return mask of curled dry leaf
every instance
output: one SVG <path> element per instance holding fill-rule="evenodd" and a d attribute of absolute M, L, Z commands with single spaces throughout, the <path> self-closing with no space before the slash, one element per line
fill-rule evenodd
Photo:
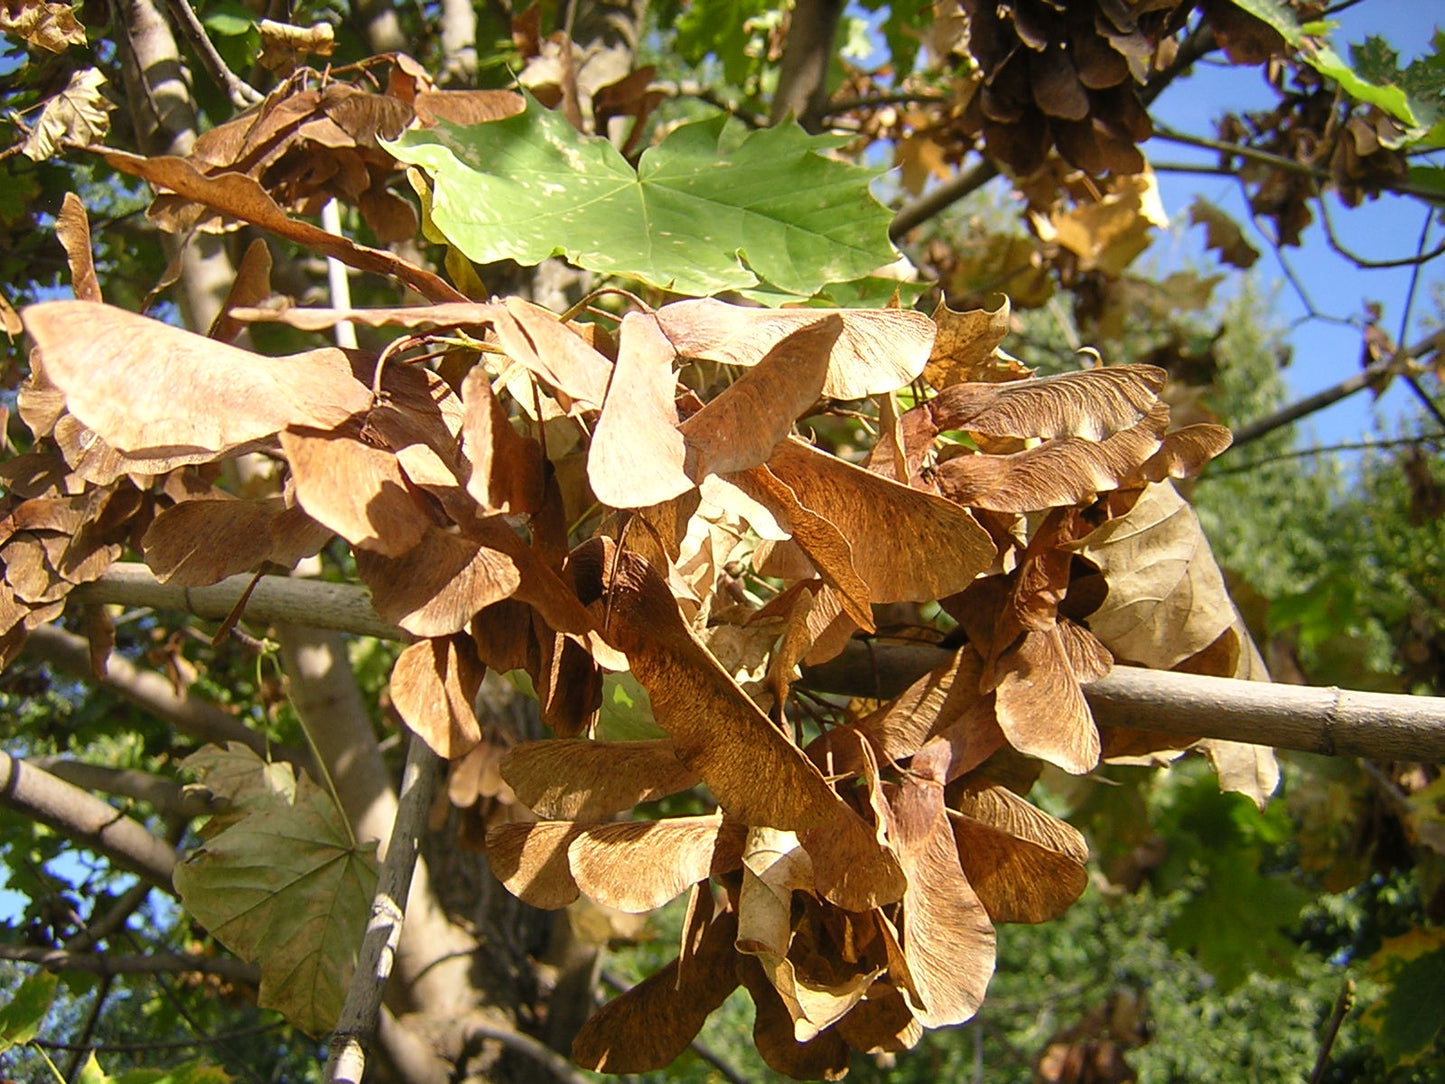
<path fill-rule="evenodd" d="M 939 330 L 923 375 L 930 385 L 941 390 L 956 384 L 1016 379 L 1028 372 L 1013 372 L 1003 376 L 995 353 L 1010 329 L 1010 303 L 1007 296 L 999 294 L 1000 302 L 996 308 L 956 312 L 948 308 L 945 300 L 941 298 L 932 316 Z"/>
<path fill-rule="evenodd" d="M 1006 788 L 978 778 L 950 792 L 948 814 L 964 873 L 994 923 L 1037 923 L 1060 916 L 1087 887 L 1087 845 L 1079 831 L 1041 810 Z"/>
<path fill-rule="evenodd" d="M 913 758 L 913 771 L 904 778 L 892 806 L 901 861 L 907 877 L 901 948 L 911 989 L 909 994 L 913 1011 L 924 1028 L 942 1027 L 967 1021 L 978 1010 L 995 966 L 995 933 L 984 908 L 964 874 L 944 806 L 942 763 L 947 749 L 939 743 L 933 756 Z"/>
<path fill-rule="evenodd" d="M 336 258 L 351 267 L 395 278 L 431 301 L 464 302 L 468 299 L 440 277 L 386 251 L 361 245 L 286 214 L 256 179 L 241 173 L 222 173 L 210 177 L 187 159 L 166 156 L 144 157 L 111 150 L 105 156 L 107 163 L 117 170 L 133 175 L 196 203 L 299 243 L 305 249 Z"/>
<path fill-rule="evenodd" d="M 541 445 L 537 441 L 523 436 L 514 429 L 500 401 L 492 391 L 485 370 L 475 366 L 461 384 L 465 411 L 462 429 L 461 455 L 471 468 L 466 483 L 467 491 L 487 513 L 527 514 L 539 511 L 544 504 L 545 472 Z"/>
<path fill-rule="evenodd" d="M 424 640 L 406 647 L 397 658 L 390 679 L 391 698 L 403 721 L 440 757 L 450 760 L 462 757 L 481 742 L 481 729 L 473 705 L 485 673 L 469 637 L 461 634 Z"/>
<path fill-rule="evenodd" d="M 932 738 L 966 716 L 985 695 L 979 690 L 984 665 L 978 653 L 972 646 L 966 646 L 940 665 L 916 681 L 900 695 L 862 719 L 857 726 L 877 744 L 881 756 L 890 763 L 910 757 Z"/>
<path fill-rule="evenodd" d="M 512 359 L 522 365 L 557 393 L 564 408 L 571 412 L 602 409 L 614 365 L 575 330 L 550 311 L 515 297 L 511 297 L 490 309 L 491 321 L 500 345 Z"/>
<path fill-rule="evenodd" d="M 756 1009 L 753 1037 L 758 1053 L 771 1068 L 792 1078 L 803 1080 L 840 1080 L 847 1074 L 851 1050 L 833 1028 L 799 1042 L 791 1013 L 761 964 L 754 958 L 744 956 L 738 966 L 739 977 L 753 999 Z"/>
<path fill-rule="evenodd" d="M 696 785 L 700 778 L 678 758 L 671 740 L 606 742 L 546 740 L 525 743 L 509 751 L 501 763 L 501 773 L 521 801 L 543 818 L 597 821 L 646 801 L 651 801 Z"/>
<path fill-rule="evenodd" d="M 765 717 L 684 624 L 673 597 L 658 573 L 633 554 L 622 553 L 615 559 L 616 573 L 610 585 L 608 636 L 627 654 L 634 676 L 648 691 L 657 723 L 673 737 L 678 757 L 707 783 L 725 811 L 742 823 L 797 831 L 829 823 L 839 799 L 804 755 Z"/>
<path fill-rule="evenodd" d="M 850 1047 L 865 1054 L 894 1053 L 912 1049 L 922 1037 L 923 1029 L 899 989 L 886 981 L 875 981 L 868 989 L 863 999 L 846 1015 L 836 1023 L 835 1029 Z"/>
<path fill-rule="evenodd" d="M 1113 434 L 1100 441 L 1071 437 L 1051 440 L 1032 448 L 1006 455 L 964 454 L 940 463 L 936 473 L 939 490 L 946 497 L 961 504 L 995 511 L 1021 513 L 1090 502 L 1100 493 L 1115 490 L 1135 478 L 1141 466 L 1159 449 L 1168 419 L 1167 408 L 1159 404 L 1141 423 Z"/>
<path fill-rule="evenodd" d="M 333 534 L 296 507 L 287 507 L 279 497 L 260 500 L 188 500 L 158 513 L 141 540 L 145 561 L 160 581 L 185 586 L 202 586 L 216 583 L 230 575 L 250 571 L 267 562 L 288 567 L 320 550 Z"/>
<path fill-rule="evenodd" d="M 541 909 L 554 910 L 565 907 L 579 897 L 579 890 L 570 870 L 568 855 L 569 844 L 588 826 L 568 821 L 540 821 L 528 823 L 510 823 L 497 825 L 487 830 L 486 841 L 487 855 L 493 874 L 511 893 L 530 905 Z"/>
<path fill-rule="evenodd" d="M 371 392 L 351 375 L 350 363 L 339 349 L 320 349 L 276 359 L 255 354 L 110 306 L 83 301 L 55 301 L 29 306 L 21 316 L 40 349 L 39 363 L 47 380 L 64 393 L 68 411 L 113 447 L 132 457 L 202 452 L 215 458 L 248 446 L 294 424 L 329 429 L 371 406 Z"/>
<path fill-rule="evenodd" d="M 63 200 L 62 208 L 56 219 L 56 236 L 65 249 L 71 275 L 72 289 L 77 299 L 99 303 L 103 300 L 95 271 L 91 249 L 91 232 L 84 204 L 76 194 L 67 192 Z"/>
<path fill-rule="evenodd" d="M 822 318 L 837 317 L 843 326 L 833 346 L 821 394 L 829 398 L 852 400 L 905 387 L 924 370 L 937 328 L 926 315 L 906 310 L 765 309 L 731 305 L 712 299 L 676 301 L 658 310 L 659 323 L 681 356 L 749 367 L 758 363 L 784 338 Z"/>
<path fill-rule="evenodd" d="M 680 426 L 687 445 L 689 477 L 699 481 L 708 474 L 724 474 L 755 467 L 768 460 L 775 447 L 786 438 L 794 422 L 818 399 L 828 368 L 830 355 L 843 331 L 843 321 L 836 313 L 800 327 L 780 340 L 755 365 Z"/>
<path fill-rule="evenodd" d="M 959 384 L 943 389 L 937 397 L 913 410 L 926 413 L 935 431 L 958 429 L 991 436 L 1051 439 L 1076 436 L 1095 442 L 1138 423 L 1153 410 L 1166 379 L 1165 371 L 1155 366 L 1137 365 L 1115 366 L 999 384 Z"/>

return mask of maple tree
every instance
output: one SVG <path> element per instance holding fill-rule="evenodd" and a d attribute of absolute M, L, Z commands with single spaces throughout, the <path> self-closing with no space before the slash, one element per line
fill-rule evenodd
<path fill-rule="evenodd" d="M 839 6 L 799 2 L 777 23 L 701 2 L 655 14 L 684 61 L 723 65 L 728 109 L 701 117 L 659 79 L 614 27 L 512 12 L 498 54 L 518 72 L 517 88 L 487 88 L 475 11 L 451 12 L 409 46 L 392 9 L 358 8 L 338 56 L 331 20 L 281 25 L 205 4 L 169 13 L 210 82 L 191 88 L 160 73 L 177 46 L 158 10 L 139 0 L 112 15 L 136 98 L 189 113 L 133 110 L 129 146 L 100 145 L 111 120 L 99 69 L 35 62 L 11 157 L 34 186 L 67 155 L 104 193 L 66 191 L 53 213 L 72 299 L 43 299 L 29 241 L 9 255 L 30 304 L 3 316 L 24 346 L 16 455 L 6 460 L 0 658 L 48 660 L 139 703 L 165 723 L 146 752 L 166 798 L 113 775 L 93 787 L 148 803 L 156 825 L 98 799 L 64 762 L 6 757 L 7 805 L 139 877 L 137 888 L 17 958 L 64 969 L 124 925 L 152 889 L 172 893 L 207 941 L 173 957 L 176 969 L 254 987 L 256 1003 L 331 1047 L 326 1079 L 357 1079 L 372 1054 L 399 1080 L 568 1076 L 572 1067 L 635 1074 L 671 1065 L 735 989 L 754 1005 L 753 1044 L 766 1066 L 792 1077 L 838 1079 L 863 1055 L 891 1057 L 978 1013 L 996 966 L 996 926 L 1058 920 L 1088 887 L 1090 848 L 1081 830 L 1034 800 L 1041 772 L 1086 782 L 1104 763 L 1166 763 L 1193 749 L 1255 810 L 1280 779 L 1270 745 L 1420 762 L 1441 757 L 1439 714 L 1431 700 L 1367 693 L 1250 691 L 1268 673 L 1179 481 L 1195 478 L 1231 445 L 1229 431 L 1166 387 L 1180 353 L 1039 375 L 1008 351 L 1026 311 L 1071 288 L 1079 327 L 1117 337 L 1139 293 L 1126 271 L 1158 224 L 1156 183 L 1140 150 L 1154 97 L 1208 53 L 1280 70 L 1277 113 L 1226 122 L 1255 213 L 1296 242 L 1325 186 L 1352 202 L 1386 187 L 1438 196 L 1439 170 L 1406 172 L 1408 151 L 1439 145 L 1438 71 L 1340 60 L 1311 11 L 1272 4 L 897 5 L 883 25 L 894 70 L 827 78 Z M 976 250 L 919 237 L 918 263 L 944 290 L 928 312 L 907 303 L 925 290 L 885 274 L 899 239 L 1002 170 L 1025 203 L 1033 237 L 982 234 Z M 676 957 L 593 1012 L 599 948 L 632 920 L 684 898 Z M 1430 925 L 1378 964 L 1399 992 L 1380 1012 L 1392 1057 L 1422 1057 L 1436 1033 L 1398 1010 L 1443 951 Z M 105 237 L 142 203 L 171 263 L 148 280 L 175 289 L 180 320 L 157 320 Z M 69 8 L 21 0 L 0 24 L 37 56 L 90 46 Z M 906 189 L 949 177 L 895 214 L 869 192 L 875 172 L 847 159 L 867 143 L 893 147 Z M 30 1044 L 56 984 L 41 972 L 23 983 L 0 1026 L 5 1045 Z M 406 747 L 396 786 L 352 669 L 355 652 L 383 675 L 380 710 Z M 1072 1081 L 1105 1065 L 1085 1026 L 1045 1050 L 1038 1071 Z M 219 622 L 203 658 L 228 705 L 198 698 L 186 613 Z M 1202 201 L 1190 212 L 1227 262 L 1250 260 L 1239 228 Z M 1249 848 L 1219 845 L 1237 903 L 1265 881 Z M 1371 374 L 1421 378 L 1429 344 L 1376 359 Z M 307 258 L 371 275 L 333 274 L 326 305 L 303 298 Z M 1420 768 L 1403 798 L 1428 834 L 1434 775 Z M 1184 910 L 1173 936 L 1188 941 L 1203 918 Z M 142 644 L 166 679 L 133 661 Z M 174 1079 L 214 1079 L 192 1061 Z M 104 1075 L 78 1055 L 72 1075 Z"/>

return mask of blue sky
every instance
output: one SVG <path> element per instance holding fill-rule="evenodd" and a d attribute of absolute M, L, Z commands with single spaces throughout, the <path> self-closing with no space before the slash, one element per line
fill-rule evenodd
<path fill-rule="evenodd" d="M 1252 243 L 1264 253 L 1253 270 L 1263 285 L 1278 284 L 1276 311 L 1281 322 L 1292 327 L 1293 362 L 1283 373 L 1295 398 L 1335 384 L 1359 371 L 1362 335 L 1358 328 L 1311 317 L 1263 235 L 1250 225 L 1240 186 L 1232 178 L 1163 173 L 1158 178 L 1167 211 L 1176 218 L 1184 214 L 1197 193 L 1224 209 L 1243 225 Z M 1331 249 L 1317 217 L 1300 248 L 1284 249 L 1283 256 L 1316 311 L 1337 319 L 1361 316 L 1367 301 L 1380 301 L 1384 309 L 1383 328 L 1398 337 L 1412 276 L 1409 268 L 1361 270 Z M 1199 64 L 1193 77 L 1164 92 L 1156 105 L 1156 116 L 1173 129 L 1212 137 L 1216 121 L 1227 112 L 1270 107 L 1277 100 L 1261 73 Z M 1350 209 L 1333 196 L 1327 196 L 1337 237 L 1348 249 L 1372 260 L 1390 260 L 1414 254 L 1428 211 L 1417 199 L 1384 196 Z M 1427 49 L 1437 26 L 1445 26 L 1445 7 L 1426 0 L 1372 0 L 1341 12 L 1331 40 L 1343 57 L 1347 46 L 1375 33 L 1382 36 L 1399 52 L 1402 66 Z M 1401 415 L 1418 409 L 1413 394 L 1398 382 L 1376 404 L 1366 391 L 1312 416 L 1298 427 L 1301 445 L 1332 444 L 1391 434 Z M 1438 318 L 1430 287 L 1445 284 L 1445 256 L 1422 266 L 1405 341 L 1414 343 L 1428 333 L 1426 321 Z M 1195 227 L 1160 239 L 1151 255 L 1167 263 L 1201 252 L 1204 228 Z M 1144 148 L 1153 162 L 1216 161 L 1217 155 L 1155 140 Z M 1445 236 L 1445 227 L 1432 222 L 1427 247 L 1435 247 Z"/>

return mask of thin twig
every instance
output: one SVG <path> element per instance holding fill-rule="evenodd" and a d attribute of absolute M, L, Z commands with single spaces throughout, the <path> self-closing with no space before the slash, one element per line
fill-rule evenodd
<path fill-rule="evenodd" d="M 472 1020 L 467 1023 L 468 1041 L 483 1040 L 493 1040 L 522 1055 L 548 1070 L 553 1077 L 569 1084 L 586 1084 L 590 1079 L 582 1073 L 565 1057 L 531 1036 L 513 1028 L 479 1020 Z"/>
<path fill-rule="evenodd" d="M 993 163 L 985 160 L 945 181 L 929 192 L 901 208 L 894 217 L 889 227 L 889 237 L 896 242 L 911 230 L 977 190 L 999 174 L 999 168 Z"/>
<path fill-rule="evenodd" d="M 94 999 L 77 1039 L 77 1049 L 70 1051 L 66 1066 L 63 1071 L 64 1077 L 75 1084 L 80 1084 L 80 1073 L 84 1060 L 84 1055 L 99 1023 L 107 999 L 113 987 L 113 975 L 104 975 L 97 984 Z"/>
<path fill-rule="evenodd" d="M 258 966 L 230 957 L 208 956 L 180 953 L 143 953 L 77 952 L 40 946 L 0 945 L 0 959 L 35 964 L 51 971 L 74 971 L 105 975 L 156 974 L 211 974 L 234 981 L 255 984 L 260 980 Z"/>
<path fill-rule="evenodd" d="M 1417 273 L 1420 265 L 1445 254 L 1445 242 L 1428 252 L 1424 251 L 1424 243 L 1419 245 L 1415 254 L 1399 258 L 1379 260 L 1362 256 L 1347 247 L 1336 234 L 1328 202 L 1320 200 L 1321 218 L 1327 243 L 1332 250 L 1358 267 L 1364 269 L 1389 269 L 1413 266 Z M 1427 209 L 1426 222 L 1426 232 L 1433 219 L 1433 211 Z"/>
<path fill-rule="evenodd" d="M 1328 1064 L 1331 1051 L 1343 1021 L 1345 1017 L 1353 1006 L 1355 997 L 1355 983 L 1353 978 L 1346 978 L 1344 985 L 1336 1001 L 1321 1042 L 1321 1047 L 1309 1080 L 1309 1084 L 1321 1084 Z"/>
<path fill-rule="evenodd" d="M 1397 447 L 1415 446 L 1437 444 L 1445 440 L 1445 432 L 1412 437 L 1384 440 L 1347 442 L 1331 445 L 1289 450 L 1264 458 L 1245 463 L 1217 468 L 1211 463 L 1200 477 L 1200 482 L 1240 474 L 1247 474 L 1280 461 L 1347 452 L 1384 450 Z"/>
<path fill-rule="evenodd" d="M 210 76 L 225 92 L 234 106 L 243 110 L 262 101 L 264 96 L 231 71 L 210 40 L 196 14 L 186 0 L 164 0 L 176 26 L 194 50 Z"/>
<path fill-rule="evenodd" d="M 374 1040 L 384 987 L 392 970 L 417 857 L 418 846 L 441 774 L 441 760 L 418 736 L 410 736 L 397 811 L 387 851 L 380 870 L 369 921 L 347 997 L 330 1044 L 330 1052 L 323 1079 L 328 1082 L 359 1084 L 364 1072 L 368 1048 Z"/>
<path fill-rule="evenodd" d="M 276 1030 L 285 1026 L 284 1020 L 276 1020 L 271 1022 L 216 1035 L 200 1036 L 188 1039 L 125 1043 L 104 1042 L 83 1044 L 42 1039 L 31 1039 L 32 1044 L 45 1050 L 70 1051 L 76 1050 L 106 1053 L 146 1053 L 186 1049 L 217 1044 L 236 1039 L 248 1038 Z"/>

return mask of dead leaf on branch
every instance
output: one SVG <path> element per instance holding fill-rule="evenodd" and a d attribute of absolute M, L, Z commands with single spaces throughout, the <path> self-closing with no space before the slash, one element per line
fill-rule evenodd
<path fill-rule="evenodd" d="M 1108 520 L 1068 548 L 1100 569 L 1109 585 L 1109 595 L 1088 620 L 1090 629 L 1120 658 L 1145 666 L 1167 670 L 1209 646 L 1235 621 L 1236 613 L 1199 523 L 1188 503 L 1168 484 L 1150 484 L 1125 514 Z"/>
<path fill-rule="evenodd" d="M 930 385 L 939 390 L 961 383 L 1006 381 L 1032 375 L 1015 361 L 1011 367 L 1000 359 L 998 348 L 1010 329 L 1010 302 L 1007 296 L 999 294 L 1000 302 L 996 308 L 954 312 L 941 298 L 932 316 L 938 327 L 937 337 L 923 375 Z"/>
<path fill-rule="evenodd" d="M 67 410 L 112 446 L 131 457 L 162 457 L 175 452 L 199 452 L 217 458 L 250 446 L 293 424 L 329 429 L 371 406 L 371 391 L 352 377 L 350 364 L 341 350 L 326 348 L 280 358 L 257 355 L 111 306 L 82 301 L 53 301 L 27 307 L 21 317 L 40 349 L 39 366 L 47 379 L 64 393 Z"/>
<path fill-rule="evenodd" d="M 746 308 L 710 299 L 676 301 L 657 310 L 658 321 L 680 356 L 748 367 L 757 364 L 787 336 L 821 319 L 836 315 L 843 326 L 833 347 L 821 394 L 832 399 L 860 399 L 906 386 L 922 372 L 935 337 L 935 325 L 925 314 L 904 310 L 851 310 Z"/>
<path fill-rule="evenodd" d="M 70 45 L 82 45 L 86 43 L 85 29 L 76 17 L 75 8 L 67 3 L 59 3 L 48 0 L 18 0 L 0 6 L 0 32 L 12 34 L 23 39 L 31 46 L 53 53 L 63 53 Z"/>
<path fill-rule="evenodd" d="M 726 910 L 711 920 L 711 897 L 702 919 L 700 936 L 691 937 L 693 923 L 685 931 L 682 951 L 679 957 L 604 1006 L 589 1019 L 573 1042 L 572 1056 L 580 1066 L 595 1071 L 621 1074 L 651 1071 L 668 1066 L 685 1051 L 710 1014 L 721 1005 L 737 986 L 735 940 L 737 927 L 735 914 Z"/>
<path fill-rule="evenodd" d="M 475 615 L 488 606 L 513 595 L 521 585 L 522 576 L 512 557 L 479 541 L 428 526 L 417 545 L 394 559 L 364 549 L 356 551 L 357 574 L 370 589 L 379 616 L 420 637 L 444 636 L 464 630 Z M 497 528 L 511 534 L 511 529 L 502 524 Z"/>
<path fill-rule="evenodd" d="M 22 153 L 34 161 L 41 162 L 53 157 L 65 146 L 88 146 L 100 143 L 109 129 L 109 111 L 115 107 L 103 94 L 106 78 L 97 68 L 88 68 L 73 72 L 66 87 L 45 104 L 36 122 L 21 147 Z"/>
<path fill-rule="evenodd" d="M 440 758 L 452 760 L 462 757 L 481 742 L 481 728 L 473 706 L 485 673 L 469 636 L 460 634 L 425 640 L 405 648 L 395 662 L 389 684 L 391 697 L 398 713 L 411 731 L 423 739 Z"/>
<path fill-rule="evenodd" d="M 671 741 L 546 741 L 527 742 L 509 751 L 501 762 L 501 772 L 521 802 L 545 819 L 599 821 L 646 801 L 651 801 L 693 787 L 701 780 L 678 759 Z"/>
<path fill-rule="evenodd" d="M 994 923 L 1041 922 L 1060 916 L 1078 898 L 1088 884 L 1087 868 L 1088 850 L 1082 834 L 1067 824 L 1052 817 L 1004 787 L 980 778 L 966 781 L 963 786 L 949 789 L 948 815 L 964 873 Z"/>
<path fill-rule="evenodd" d="M 332 531 L 316 523 L 298 507 L 288 506 L 283 499 L 239 500 L 224 497 L 214 501 L 187 500 L 158 513 L 140 542 L 145 561 L 161 582 L 189 586 L 206 586 L 232 575 L 257 570 L 264 562 L 291 568 L 302 558 L 316 554 L 332 536 Z"/>

